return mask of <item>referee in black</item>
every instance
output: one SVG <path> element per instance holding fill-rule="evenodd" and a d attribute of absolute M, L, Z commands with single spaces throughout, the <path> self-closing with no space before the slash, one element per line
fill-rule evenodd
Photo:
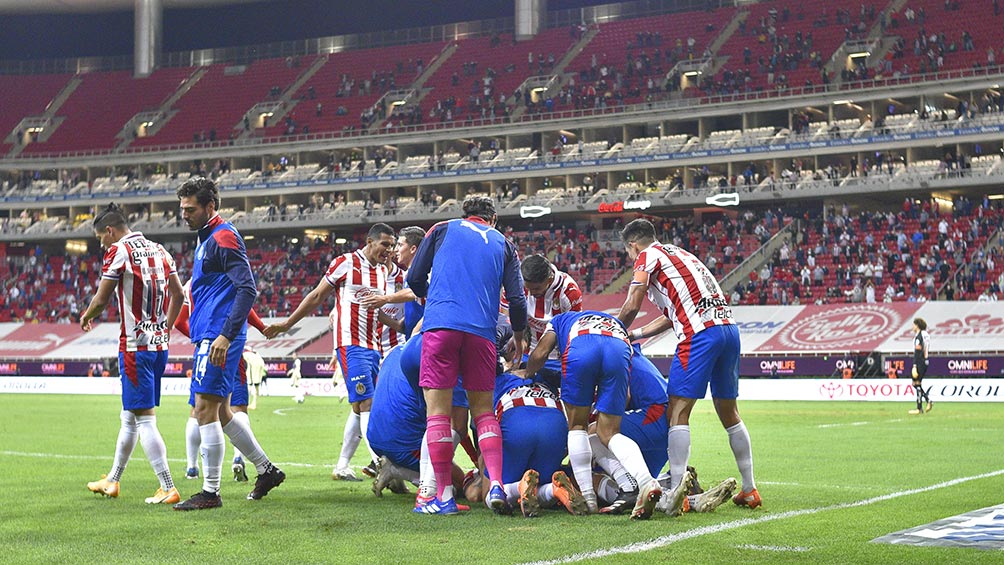
<path fill-rule="evenodd" d="M 913 320 L 913 327 L 916 333 L 914 338 L 913 367 L 911 372 L 912 382 L 916 392 L 916 409 L 910 410 L 909 414 L 920 414 L 931 411 L 933 405 L 922 385 L 922 380 L 927 371 L 930 340 L 930 336 L 927 331 L 927 324 L 925 320 L 918 317 Z M 926 401 L 926 409 L 924 406 L 922 401 Z"/>

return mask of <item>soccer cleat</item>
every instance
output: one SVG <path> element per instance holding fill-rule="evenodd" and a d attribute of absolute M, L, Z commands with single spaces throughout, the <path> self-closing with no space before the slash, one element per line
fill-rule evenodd
<path fill-rule="evenodd" d="M 384 489 L 389 487 L 391 482 L 393 481 L 391 464 L 384 455 L 380 457 L 379 471 L 373 482 L 372 489 L 375 496 L 381 497 Z"/>
<path fill-rule="evenodd" d="M 701 494 L 705 492 L 698 481 L 698 476 L 696 470 L 693 466 L 687 466 L 687 471 L 691 473 L 692 479 L 692 485 L 688 494 L 691 495 L 697 495 Z"/>
<path fill-rule="evenodd" d="M 696 496 L 693 503 L 690 506 L 689 511 L 698 512 L 711 512 L 730 498 L 731 498 L 737 487 L 737 481 L 733 478 L 728 478 L 720 484 L 705 492 Z"/>
<path fill-rule="evenodd" d="M 756 508 L 762 505 L 761 497 L 755 488 L 748 492 L 741 492 L 734 497 L 733 501 L 736 505 L 743 506 L 747 506 L 752 509 Z"/>
<path fill-rule="evenodd" d="M 366 466 L 362 468 L 362 473 L 366 476 L 373 479 L 377 477 L 380 467 L 378 462 L 372 461 Z"/>
<path fill-rule="evenodd" d="M 656 508 L 670 516 L 678 516 L 685 512 L 688 505 L 687 495 L 692 487 L 692 476 L 689 471 L 684 473 L 683 479 L 677 487 L 666 492 L 662 495 L 656 506 Z"/>
<path fill-rule="evenodd" d="M 925 408 L 925 412 L 931 412 L 931 411 L 933 407 L 933 401 L 928 401 L 926 404 Z"/>
<path fill-rule="evenodd" d="M 172 488 L 168 491 L 165 492 L 162 488 L 158 488 L 154 495 L 145 499 L 146 504 L 174 504 L 179 503 L 181 499 L 178 491 L 176 488 Z"/>
<path fill-rule="evenodd" d="M 662 489 L 655 480 L 651 480 L 648 484 L 641 487 L 639 493 L 638 499 L 632 512 L 630 518 L 633 520 L 645 520 L 651 517 L 652 513 L 655 508 L 656 504 L 662 496 Z M 686 477 L 682 485 L 688 484 Z"/>
<path fill-rule="evenodd" d="M 344 481 L 357 482 L 361 481 L 349 467 L 336 467 L 332 473 L 332 480 L 340 480 Z"/>
<path fill-rule="evenodd" d="M 285 473 L 273 465 L 270 465 L 268 469 L 257 477 L 254 488 L 247 496 L 247 500 L 259 500 L 263 498 L 273 489 L 278 486 L 284 481 L 286 477 Z"/>
<path fill-rule="evenodd" d="M 441 502 L 437 498 L 433 498 L 421 506 L 417 506 L 411 511 L 414 513 L 422 514 L 453 515 L 458 514 L 460 511 L 454 499 L 451 499 L 445 502 Z"/>
<path fill-rule="evenodd" d="M 917 415 L 923 413 L 918 409 L 912 409 L 908 411 L 908 414 L 913 415 Z"/>
<path fill-rule="evenodd" d="M 189 480 L 195 479 L 199 479 L 199 469 L 196 467 L 189 467 L 186 471 L 185 478 Z"/>
<path fill-rule="evenodd" d="M 598 513 L 603 514 L 620 515 L 633 508 L 636 503 L 638 495 L 638 490 L 620 491 L 617 498 L 609 505 L 598 510 Z"/>
<path fill-rule="evenodd" d="M 87 488 L 92 492 L 100 494 L 104 496 L 115 498 L 119 496 L 119 483 L 110 481 L 106 477 L 108 476 L 103 474 L 101 479 L 97 481 L 87 483 Z"/>
<path fill-rule="evenodd" d="M 248 478 L 245 469 L 244 461 L 240 458 L 234 458 L 232 466 L 232 470 L 234 477 L 234 481 L 239 482 L 248 482 Z"/>
<path fill-rule="evenodd" d="M 416 511 L 421 508 L 433 501 L 436 500 L 436 496 L 430 497 L 426 497 L 419 494 L 416 497 L 415 505 L 414 508 Z"/>
<path fill-rule="evenodd" d="M 173 506 L 173 510 L 183 511 L 187 511 L 209 509 L 222 507 L 222 500 L 218 493 L 211 493 L 203 490 L 197 493 L 188 499 Z"/>
<path fill-rule="evenodd" d="M 540 511 L 540 505 L 537 495 L 537 491 L 539 484 L 539 473 L 532 469 L 526 471 L 518 484 L 519 498 L 519 504 L 523 516 L 529 518 L 538 516 Z"/>
<path fill-rule="evenodd" d="M 553 496 L 572 514 L 577 516 L 589 514 L 589 507 L 586 500 L 576 487 L 572 483 L 568 476 L 562 471 L 556 471 L 552 477 L 552 482 Z"/>
<path fill-rule="evenodd" d="M 507 498 L 504 491 L 501 486 L 495 484 L 490 489 L 485 499 L 486 505 L 493 510 L 494 513 L 500 515 L 512 515 L 512 508 L 507 501 Z"/>
<path fill-rule="evenodd" d="M 392 493 L 397 494 L 410 494 L 410 490 L 404 480 L 395 478 L 391 480 L 387 487 Z"/>

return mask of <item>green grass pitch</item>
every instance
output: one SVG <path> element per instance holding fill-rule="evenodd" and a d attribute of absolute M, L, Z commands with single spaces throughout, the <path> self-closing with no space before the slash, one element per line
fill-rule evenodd
<path fill-rule="evenodd" d="M 371 494 L 369 482 L 333 482 L 329 475 L 339 449 L 347 405 L 330 398 L 311 397 L 301 406 L 284 397 L 264 397 L 251 416 L 253 427 L 268 455 L 288 473 L 287 481 L 261 502 L 244 500 L 250 485 L 231 482 L 225 466 L 222 509 L 186 514 L 142 503 L 158 486 L 138 444 L 116 500 L 88 493 L 84 484 L 109 470 L 119 423 L 119 401 L 116 397 L 0 394 L 0 563 L 512 563 L 554 559 L 656 540 L 655 548 L 603 557 L 602 562 L 769 563 L 1001 563 L 1001 552 L 942 548 L 920 548 L 869 543 L 881 535 L 1004 502 L 1004 473 L 936 487 L 954 479 L 977 477 L 1004 469 L 1000 439 L 1004 434 L 1001 407 L 991 404 L 938 403 L 930 415 L 908 416 L 909 403 L 748 402 L 739 404 L 753 441 L 756 474 L 765 507 L 754 511 L 725 504 L 714 513 L 631 522 L 625 517 L 575 517 L 553 510 L 536 519 L 495 516 L 481 504 L 467 515 L 444 517 L 412 515 L 413 497 L 387 493 L 379 500 Z M 693 462 L 705 487 L 736 473 L 728 443 L 709 402 L 700 402 L 692 424 Z M 198 491 L 202 482 L 184 480 L 184 427 L 188 409 L 182 397 L 165 397 L 157 419 L 183 497 Z M 353 464 L 366 464 L 362 445 Z"/>

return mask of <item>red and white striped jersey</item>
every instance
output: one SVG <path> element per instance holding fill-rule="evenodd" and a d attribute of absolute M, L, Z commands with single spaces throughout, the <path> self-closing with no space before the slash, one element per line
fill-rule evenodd
<path fill-rule="evenodd" d="M 387 274 L 387 284 L 386 293 L 392 294 L 404 288 L 405 284 L 406 271 L 400 268 L 396 263 L 392 263 L 392 267 Z M 404 342 L 405 338 L 404 334 L 398 332 L 389 326 L 381 324 L 382 328 L 381 337 L 382 351 L 387 352 L 397 345 Z M 396 320 L 403 320 L 405 315 L 404 304 L 386 304 L 380 309 L 389 317 Z"/>
<path fill-rule="evenodd" d="M 382 327 L 378 319 L 378 310 L 364 307 L 359 300 L 373 293 L 386 294 L 387 268 L 384 264 L 371 265 L 361 250 L 336 257 L 329 266 L 324 278 L 335 290 L 334 348 L 353 345 L 381 352 L 380 336 Z"/>
<path fill-rule="evenodd" d="M 495 404 L 495 418 L 500 421 L 504 412 L 513 408 L 525 406 L 546 407 L 563 410 L 562 405 L 557 395 L 545 387 L 535 383 L 531 385 L 517 387 L 503 394 Z"/>
<path fill-rule="evenodd" d="M 673 324 L 677 337 L 682 341 L 705 329 L 718 325 L 734 324 L 733 313 L 717 281 L 706 266 L 695 256 L 689 252 L 673 245 L 656 242 L 641 252 L 634 265 L 634 272 L 643 271 L 649 274 L 648 297 Z"/>
<path fill-rule="evenodd" d="M 555 278 L 547 289 L 542 297 L 533 296 L 527 289 L 525 293 L 528 313 L 528 328 L 531 329 L 529 351 L 533 351 L 547 327 L 548 323 L 553 316 L 570 311 L 582 311 L 582 294 L 576 282 L 567 274 L 558 270 L 552 264 L 551 268 Z M 553 349 L 548 359 L 559 359 L 560 355 Z"/>
<path fill-rule="evenodd" d="M 120 351 L 159 351 L 168 349 L 170 330 L 167 326 L 167 315 L 170 299 L 167 289 L 169 276 L 177 274 L 173 257 L 159 244 L 146 239 L 140 232 L 132 232 L 109 247 L 104 256 L 102 267 L 102 278 L 118 281 L 117 289 L 120 320 Z"/>

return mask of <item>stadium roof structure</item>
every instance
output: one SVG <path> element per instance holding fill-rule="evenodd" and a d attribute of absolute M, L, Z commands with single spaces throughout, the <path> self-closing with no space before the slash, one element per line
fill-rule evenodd
<path fill-rule="evenodd" d="M 134 9 L 135 0 L 0 0 L 0 13 L 36 13 L 40 14 L 55 13 L 91 13 L 113 11 L 124 11 Z M 264 1 L 262 0 L 162 0 L 163 8 L 194 8 L 214 6 L 229 4 L 245 4 Z"/>

